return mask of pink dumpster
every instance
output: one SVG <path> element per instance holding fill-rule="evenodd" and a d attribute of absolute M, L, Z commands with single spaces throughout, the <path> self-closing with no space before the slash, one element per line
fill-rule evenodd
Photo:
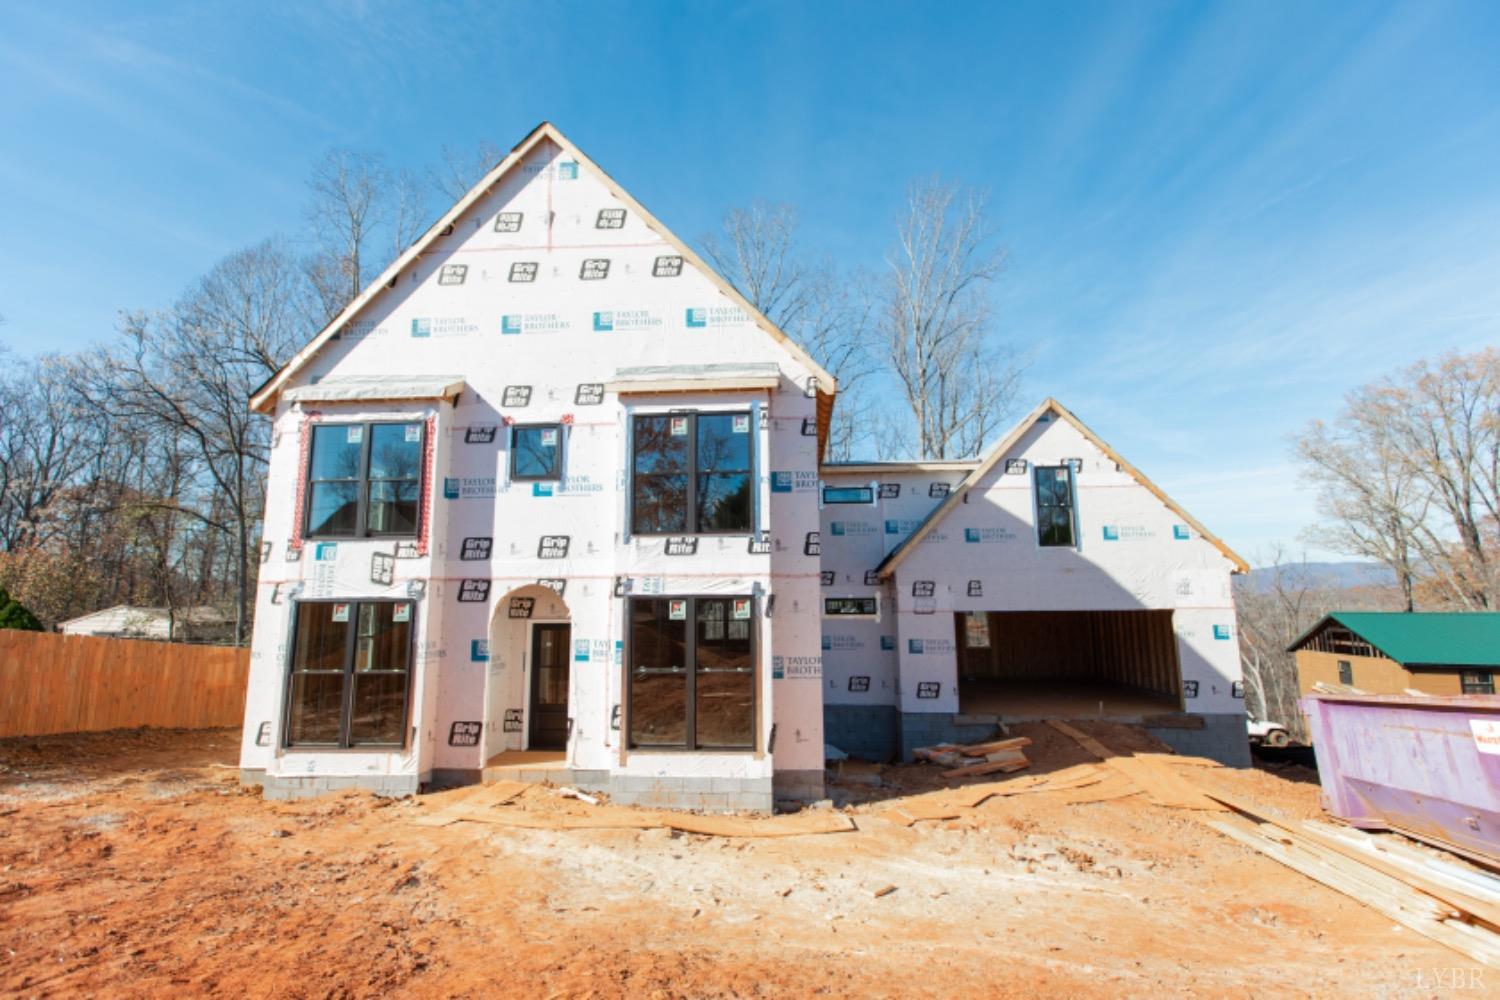
<path fill-rule="evenodd" d="M 1500 695 L 1433 696 L 1318 694 L 1303 699 L 1327 811 L 1359 827 L 1395 830 L 1500 865 Z"/>

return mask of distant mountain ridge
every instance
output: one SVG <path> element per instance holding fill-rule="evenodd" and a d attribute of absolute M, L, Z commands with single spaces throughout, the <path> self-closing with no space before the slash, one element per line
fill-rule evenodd
<path fill-rule="evenodd" d="M 1261 592 L 1271 589 L 1277 572 L 1281 572 L 1288 585 L 1324 589 L 1343 589 L 1367 587 L 1397 587 L 1396 576 L 1389 568 L 1377 563 L 1361 561 L 1325 561 L 1289 564 L 1284 564 L 1280 567 L 1257 567 L 1236 584 Z"/>

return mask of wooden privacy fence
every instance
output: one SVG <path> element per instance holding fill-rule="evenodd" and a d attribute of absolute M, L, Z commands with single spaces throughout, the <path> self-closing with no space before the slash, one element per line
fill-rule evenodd
<path fill-rule="evenodd" d="M 238 726 L 242 723 L 249 666 L 249 649 L 18 631 L 0 629 L 0 737 L 103 730 L 144 726 L 167 728 L 205 728 Z"/>

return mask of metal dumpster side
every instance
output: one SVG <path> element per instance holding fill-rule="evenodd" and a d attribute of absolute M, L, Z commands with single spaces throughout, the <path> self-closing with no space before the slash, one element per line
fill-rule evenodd
<path fill-rule="evenodd" d="M 1386 695 L 1318 694 L 1303 699 L 1323 791 L 1324 806 L 1328 811 L 1358 827 L 1393 829 L 1500 864 L 1500 695 L 1425 697 Z"/>

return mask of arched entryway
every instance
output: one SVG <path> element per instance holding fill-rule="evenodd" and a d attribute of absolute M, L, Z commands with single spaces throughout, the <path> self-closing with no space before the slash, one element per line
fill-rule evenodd
<path fill-rule="evenodd" d="M 528 584 L 507 592 L 496 604 L 489 628 L 490 658 L 486 689 L 486 758 L 506 751 L 539 750 L 564 752 L 571 734 L 572 647 L 570 610 L 562 597 L 546 585 Z"/>

